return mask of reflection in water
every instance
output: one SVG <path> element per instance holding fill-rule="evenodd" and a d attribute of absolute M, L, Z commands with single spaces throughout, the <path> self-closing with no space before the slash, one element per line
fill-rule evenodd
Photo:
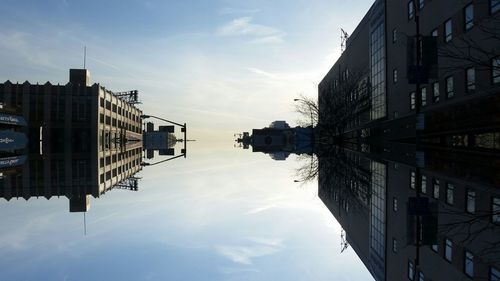
<path fill-rule="evenodd" d="M 89 71 L 82 69 L 71 69 L 70 74 L 70 82 L 66 85 L 33 85 L 28 82 L 21 84 L 13 84 L 8 81 L 1 86 L 0 138 L 0 196 L 6 199 L 40 197 L 66 196 L 69 200 L 69 212 L 87 212 L 90 206 L 90 196 L 99 197 L 114 188 L 138 191 L 138 179 L 136 175 L 145 164 L 142 160 L 142 151 L 146 151 L 147 159 L 153 159 L 156 150 L 161 155 L 174 155 L 173 146 L 176 141 L 173 126 L 161 126 L 155 131 L 153 123 L 147 122 L 146 131 L 142 132 L 142 111 L 135 106 L 138 102 L 137 91 L 114 93 L 97 84 L 90 85 Z"/>

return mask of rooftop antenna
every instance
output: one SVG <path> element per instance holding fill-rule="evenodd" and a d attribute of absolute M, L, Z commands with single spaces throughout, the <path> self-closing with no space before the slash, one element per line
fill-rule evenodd
<path fill-rule="evenodd" d="M 84 58 L 83 69 L 86 69 L 86 46 L 84 46 Z"/>
<path fill-rule="evenodd" d="M 86 212 L 83 213 L 84 221 L 84 235 L 85 237 L 87 233 L 86 230 Z"/>
<path fill-rule="evenodd" d="M 341 53 L 343 53 L 345 51 L 347 43 L 347 41 L 349 37 L 348 33 L 346 32 L 341 28 Z"/>

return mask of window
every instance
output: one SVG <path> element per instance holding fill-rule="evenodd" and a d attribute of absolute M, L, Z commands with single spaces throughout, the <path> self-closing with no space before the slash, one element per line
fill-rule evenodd
<path fill-rule="evenodd" d="M 420 281 L 424 281 L 425 279 L 424 275 L 422 271 L 420 271 L 419 274 L 419 279 L 418 280 Z"/>
<path fill-rule="evenodd" d="M 410 93 L 410 109 L 413 110 L 415 109 L 416 105 L 416 101 L 415 92 L 411 92 L 413 93 Z"/>
<path fill-rule="evenodd" d="M 466 91 L 469 93 L 474 91 L 475 89 L 475 72 L 474 68 L 468 68 L 466 71 Z"/>
<path fill-rule="evenodd" d="M 395 213 L 398 209 L 398 202 L 396 197 L 393 197 L 393 210 Z"/>
<path fill-rule="evenodd" d="M 412 262 L 410 261 L 408 261 L 408 279 L 410 280 L 414 280 L 414 276 L 415 274 L 414 270 L 414 266 Z"/>
<path fill-rule="evenodd" d="M 415 174 L 416 173 L 412 171 L 410 175 L 410 187 L 411 189 L 415 189 L 416 183 Z"/>
<path fill-rule="evenodd" d="M 422 10 L 424 8 L 425 4 L 425 0 L 419 0 L 419 9 Z"/>
<path fill-rule="evenodd" d="M 492 204 L 492 209 L 491 207 L 492 215 L 492 222 L 498 224 L 500 224 L 500 198 L 498 197 L 493 197 Z"/>
<path fill-rule="evenodd" d="M 473 277 L 473 265 L 474 265 L 473 261 L 474 257 L 472 253 L 468 251 L 465 251 L 464 262 L 464 270 L 465 274 L 469 276 L 469 277 Z"/>
<path fill-rule="evenodd" d="M 435 103 L 439 102 L 440 98 L 439 86 L 439 82 L 435 82 L 432 84 L 433 90 L 433 102 L 435 102 Z"/>
<path fill-rule="evenodd" d="M 464 9 L 464 28 L 466 31 L 471 29 L 474 25 L 474 11 L 473 4 L 468 4 Z"/>
<path fill-rule="evenodd" d="M 449 183 L 447 183 L 446 192 L 446 203 L 450 205 L 453 205 L 454 201 L 454 185 Z"/>
<path fill-rule="evenodd" d="M 452 76 L 446 78 L 446 96 L 447 98 L 451 98 L 455 95 L 454 88 L 454 81 Z"/>
<path fill-rule="evenodd" d="M 413 18 L 415 13 L 414 8 L 414 4 L 413 0 L 412 0 L 408 2 L 408 19 L 412 19 Z"/>
<path fill-rule="evenodd" d="M 397 83 L 398 77 L 397 69 L 394 69 L 393 72 L 393 83 Z"/>
<path fill-rule="evenodd" d="M 500 83 L 500 57 L 497 57 L 491 60 L 493 61 L 491 62 L 492 66 L 492 82 L 496 84 L 496 83 Z M 498 5 L 500 8 L 500 4 Z M 498 1 L 500 2 L 500 0 Z"/>
<path fill-rule="evenodd" d="M 431 249 L 435 252 L 437 253 L 439 250 L 439 245 L 437 244 L 435 244 L 431 246 Z"/>
<path fill-rule="evenodd" d="M 393 237 L 392 250 L 394 253 L 397 253 L 397 240 L 394 238 Z"/>
<path fill-rule="evenodd" d="M 452 250 L 453 244 L 451 240 L 447 239 L 445 239 L 445 259 L 450 262 L 452 261 Z"/>
<path fill-rule="evenodd" d="M 421 104 L 422 106 L 426 106 L 427 104 L 427 89 L 428 88 L 425 87 L 421 88 Z"/>
<path fill-rule="evenodd" d="M 500 270 L 497 269 L 493 267 L 491 267 L 490 270 L 490 279 L 488 280 L 493 281 L 500 281 Z"/>
<path fill-rule="evenodd" d="M 434 29 L 431 33 L 431 36 L 436 37 L 438 37 L 438 29 Z"/>
<path fill-rule="evenodd" d="M 421 178 L 421 192 L 425 194 L 426 192 L 427 194 L 427 177 L 424 175 L 422 175 Z"/>
<path fill-rule="evenodd" d="M 392 42 L 395 43 L 397 42 L 397 30 L 395 27 L 392 32 Z"/>
<path fill-rule="evenodd" d="M 500 10 L 500 0 L 490 0 L 490 11 L 492 14 Z"/>
<path fill-rule="evenodd" d="M 433 186 L 433 197 L 437 199 L 439 199 L 439 195 L 440 183 L 438 179 L 434 179 Z"/>
<path fill-rule="evenodd" d="M 446 42 L 450 42 L 452 39 L 452 21 L 453 20 L 449 19 L 444 23 L 444 41 Z"/>
<path fill-rule="evenodd" d="M 466 207 L 466 211 L 469 213 L 475 213 L 475 199 L 476 195 L 475 191 L 469 190 L 467 190 Z"/>

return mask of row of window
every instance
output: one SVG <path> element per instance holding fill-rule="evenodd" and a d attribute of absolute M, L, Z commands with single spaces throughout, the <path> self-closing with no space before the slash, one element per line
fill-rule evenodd
<path fill-rule="evenodd" d="M 103 99 L 105 98 L 100 98 L 100 106 L 115 113 L 118 113 L 121 117 L 123 112 L 123 116 L 136 122 L 140 122 L 140 116 L 137 115 L 127 110 L 123 109 L 115 104 L 113 104 L 109 101 Z"/>
<path fill-rule="evenodd" d="M 476 213 L 476 192 L 472 189 L 467 189 L 465 199 L 465 211 L 472 214 Z M 491 202 L 491 221 L 496 224 L 500 224 L 500 197 L 493 196 Z M 448 182 L 445 185 L 445 202 L 449 205 L 455 205 L 455 184 Z M 440 179 L 434 178 L 432 181 L 432 198 L 439 200 L 440 198 L 440 194 L 441 184 Z M 419 186 L 421 194 L 428 194 L 427 185 L 427 175 L 421 175 L 420 181 L 421 185 Z M 416 174 L 412 171 L 410 174 L 410 183 L 409 185 L 411 189 L 417 188 Z M 397 199 L 395 196 L 393 199 L 393 210 L 397 212 Z"/>
<path fill-rule="evenodd" d="M 470 3 L 463 9 L 464 23 L 464 29 L 469 30 L 475 24 L 473 23 L 474 17 L 474 7 L 472 3 Z M 489 0 L 489 7 L 490 15 L 500 11 L 500 0 Z M 408 13 L 407 14 L 409 20 L 413 19 L 415 15 L 415 6 L 416 2 L 414 0 L 410 0 L 407 5 L 408 9 L 407 8 Z M 425 0 L 415 0 L 418 1 L 418 9 L 421 10 L 425 7 Z M 451 35 L 451 20 L 449 28 Z M 446 23 L 445 26 L 446 28 Z"/>
<path fill-rule="evenodd" d="M 476 71 L 474 67 L 469 68 L 465 69 L 465 74 L 464 78 L 465 84 L 465 93 L 474 93 L 476 89 Z M 496 84 L 500 83 L 500 57 L 496 57 L 491 60 L 491 69 L 492 83 Z M 447 99 L 453 98 L 456 94 L 455 81 L 453 76 L 449 76 L 445 78 L 445 82 L 444 87 L 445 93 L 444 93 Z M 441 92 L 440 91 L 440 85 L 439 81 L 431 83 L 432 96 L 432 100 L 435 104 L 440 101 Z M 425 86 L 421 88 L 421 106 L 426 106 L 428 103 L 427 87 Z M 410 92 L 410 109 L 412 110 L 416 108 L 416 96 L 415 92 Z M 397 69 L 393 69 L 393 82 L 397 84 Z"/>

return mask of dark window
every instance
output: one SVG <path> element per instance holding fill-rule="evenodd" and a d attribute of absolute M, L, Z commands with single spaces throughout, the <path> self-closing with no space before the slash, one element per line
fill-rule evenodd
<path fill-rule="evenodd" d="M 103 107 L 104 107 L 104 99 L 102 98 L 100 98 L 100 106 Z"/>
<path fill-rule="evenodd" d="M 395 43 L 397 42 L 397 29 L 393 29 L 392 34 L 392 42 Z"/>
<path fill-rule="evenodd" d="M 440 97 L 439 86 L 439 82 L 435 82 L 432 84 L 433 88 L 433 102 L 437 103 L 438 101 L 439 103 Z"/>
<path fill-rule="evenodd" d="M 437 244 L 435 244 L 431 246 L 431 249 L 435 252 L 437 253 L 439 250 L 439 245 Z"/>
<path fill-rule="evenodd" d="M 433 184 L 433 196 L 434 198 L 439 199 L 440 182 L 438 179 L 434 179 Z"/>
<path fill-rule="evenodd" d="M 393 210 L 395 213 L 398 209 L 398 201 L 396 197 L 393 197 Z"/>
<path fill-rule="evenodd" d="M 422 10 L 424 8 L 425 4 L 425 0 L 419 0 L 419 9 Z"/>
<path fill-rule="evenodd" d="M 492 67 L 492 82 L 495 83 L 500 83 L 500 57 L 495 57 L 497 58 L 493 58 L 491 63 Z"/>
<path fill-rule="evenodd" d="M 447 183 L 446 190 L 446 203 L 450 205 L 453 205 L 454 203 L 454 186 L 453 184 Z"/>
<path fill-rule="evenodd" d="M 109 101 L 104 102 L 106 103 L 106 109 L 111 110 L 111 102 Z"/>
<path fill-rule="evenodd" d="M 414 110 L 416 105 L 416 101 L 415 92 L 411 92 L 413 93 L 410 93 L 410 109 L 413 110 Z"/>
<path fill-rule="evenodd" d="M 464 273 L 470 277 L 473 277 L 474 273 L 474 257 L 472 253 L 468 251 L 465 251 L 464 260 Z"/>
<path fill-rule="evenodd" d="M 473 4 L 468 4 L 464 9 L 464 28 L 466 31 L 471 29 L 474 25 L 474 9 Z"/>
<path fill-rule="evenodd" d="M 468 68 L 466 71 L 466 91 L 469 93 L 475 91 L 475 69 L 473 68 Z"/>
<path fill-rule="evenodd" d="M 491 209 L 492 213 L 492 222 L 496 224 L 500 224 L 500 198 L 498 197 L 493 197 L 492 201 L 492 205 Z"/>
<path fill-rule="evenodd" d="M 394 237 L 393 240 L 392 251 L 395 253 L 397 253 L 397 241 Z"/>
<path fill-rule="evenodd" d="M 410 175 L 410 187 L 411 189 L 415 189 L 416 185 L 416 180 L 415 176 L 416 178 L 415 172 L 412 171 Z"/>
<path fill-rule="evenodd" d="M 449 19 L 444 23 L 444 41 L 446 42 L 450 42 L 452 39 L 452 21 L 453 20 Z"/>
<path fill-rule="evenodd" d="M 398 74 L 397 69 L 394 69 L 393 72 L 393 83 L 397 83 L 398 78 Z"/>
<path fill-rule="evenodd" d="M 500 281 L 500 270 L 497 269 L 493 267 L 490 267 L 490 276 L 489 280 L 492 281 Z"/>
<path fill-rule="evenodd" d="M 410 280 L 414 280 L 415 271 L 413 263 L 414 262 L 408 261 L 408 279 Z"/>
<path fill-rule="evenodd" d="M 421 104 L 422 106 L 426 106 L 427 104 L 427 89 L 428 88 L 425 87 L 421 88 Z"/>
<path fill-rule="evenodd" d="M 500 10 L 500 0 L 490 0 L 490 12 L 493 13 L 494 13 Z"/>
<path fill-rule="evenodd" d="M 451 240 L 447 239 L 445 239 L 445 256 L 444 256 L 447 261 L 451 262 L 452 260 L 452 252 L 453 244 Z"/>
<path fill-rule="evenodd" d="M 455 93 L 454 88 L 454 81 L 452 76 L 448 77 L 447 77 L 445 81 L 446 81 L 446 96 L 447 98 L 451 98 L 454 97 Z"/>
<path fill-rule="evenodd" d="M 415 13 L 414 8 L 414 4 L 413 0 L 412 0 L 408 2 L 408 19 L 412 19 L 413 18 Z"/>
<path fill-rule="evenodd" d="M 424 175 L 422 175 L 421 178 L 421 192 L 425 194 L 426 192 L 427 194 L 427 177 Z"/>
<path fill-rule="evenodd" d="M 476 195 L 475 191 L 471 190 L 467 190 L 466 207 L 466 211 L 469 213 L 475 213 L 475 201 Z"/>
<path fill-rule="evenodd" d="M 420 271 L 419 274 L 419 279 L 418 280 L 420 281 L 424 281 L 425 279 L 424 275 L 422 271 Z"/>

